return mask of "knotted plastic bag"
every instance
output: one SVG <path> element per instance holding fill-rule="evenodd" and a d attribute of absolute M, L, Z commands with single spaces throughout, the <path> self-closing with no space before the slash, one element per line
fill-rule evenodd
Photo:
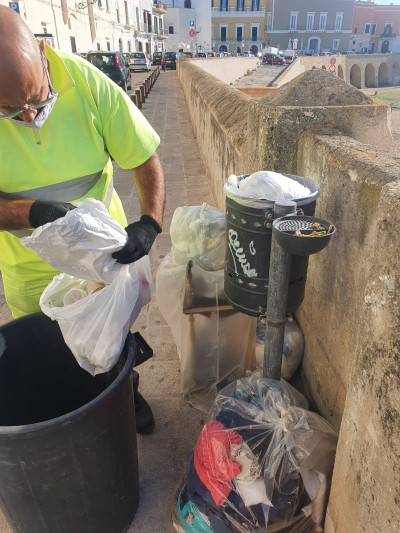
<path fill-rule="evenodd" d="M 150 263 L 148 256 L 128 265 L 119 264 L 112 257 L 112 253 L 122 248 L 126 242 L 127 234 L 123 227 L 111 217 L 103 203 L 93 199 L 87 199 L 76 209 L 68 212 L 64 217 L 36 229 L 31 236 L 20 240 L 23 244 L 37 253 L 42 259 L 62 273 L 54 277 L 51 283 L 44 290 L 40 299 L 40 306 L 44 314 L 57 321 L 65 340 L 81 367 L 94 375 L 110 370 L 118 360 L 130 328 L 137 317 L 142 307 L 150 301 L 152 293 L 152 283 Z M 85 290 L 88 280 L 104 283 L 105 287 L 67 305 L 65 296 L 75 289 Z"/>

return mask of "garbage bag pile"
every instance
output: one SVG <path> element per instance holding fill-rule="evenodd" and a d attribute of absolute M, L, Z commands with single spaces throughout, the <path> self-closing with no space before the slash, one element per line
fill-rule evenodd
<path fill-rule="evenodd" d="M 179 207 L 175 210 L 170 229 L 172 245 L 171 251 L 162 261 L 157 272 L 156 287 L 157 303 L 161 313 L 170 327 L 176 344 L 181 364 L 181 389 L 185 400 L 191 405 L 205 413 L 208 413 L 217 395 L 217 385 L 235 372 L 235 378 L 243 374 L 242 370 L 247 353 L 254 348 L 256 319 L 233 310 L 221 310 L 221 306 L 227 303 L 224 294 L 225 230 L 225 212 L 204 204 L 201 206 Z M 190 290 L 194 306 L 199 309 L 206 308 L 210 311 L 185 314 L 183 309 L 185 296 Z M 187 261 L 192 261 L 190 280 L 187 275 Z"/>
<path fill-rule="evenodd" d="M 239 379 L 220 391 L 213 405 L 210 417 L 200 433 L 188 464 L 185 478 L 178 489 L 174 524 L 176 530 L 192 533 L 242 533 L 246 532 L 271 533 L 313 533 L 323 520 L 335 455 L 337 436 L 330 424 L 318 415 L 307 410 L 308 404 L 306 398 L 283 380 L 279 381 L 261 377 L 261 373 L 253 373 L 250 377 Z"/>
<path fill-rule="evenodd" d="M 109 371 L 117 361 L 122 351 L 128 332 L 138 315 L 142 307 L 150 301 L 152 293 L 152 283 L 150 261 L 147 255 L 133 264 L 125 265 L 119 264 L 112 257 L 112 253 L 122 248 L 126 242 L 127 234 L 123 227 L 111 217 L 103 203 L 93 199 L 86 199 L 79 207 L 68 212 L 65 216 L 34 230 L 31 236 L 21 239 L 22 243 L 37 253 L 43 260 L 62 273 L 54 277 L 51 283 L 44 290 L 40 299 L 40 306 L 44 314 L 57 321 L 66 343 L 71 350 L 81 367 L 93 375 Z"/>
<path fill-rule="evenodd" d="M 305 342 L 303 333 L 292 315 L 286 317 L 284 334 L 281 373 L 282 378 L 288 381 L 292 379 L 296 371 L 299 367 L 304 353 Z M 263 369 L 264 363 L 265 333 L 266 324 L 265 317 L 259 317 L 257 322 L 255 354 L 255 365 L 257 369 Z"/>

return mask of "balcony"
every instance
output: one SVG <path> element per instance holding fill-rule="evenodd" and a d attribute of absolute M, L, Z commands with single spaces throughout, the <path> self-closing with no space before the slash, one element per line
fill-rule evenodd
<path fill-rule="evenodd" d="M 380 37 L 386 39 L 392 38 L 396 38 L 396 34 L 392 33 L 393 32 L 384 31 L 381 35 L 380 33 Z"/>
<path fill-rule="evenodd" d="M 167 5 L 161 2 L 155 2 L 153 6 L 153 9 L 154 13 L 163 14 L 165 14 L 167 11 Z"/>
<path fill-rule="evenodd" d="M 168 37 L 168 31 L 162 28 L 161 28 L 157 30 L 157 35 L 158 39 L 167 39 Z"/>

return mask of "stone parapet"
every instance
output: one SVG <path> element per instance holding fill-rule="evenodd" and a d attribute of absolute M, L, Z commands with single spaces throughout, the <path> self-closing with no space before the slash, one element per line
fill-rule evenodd
<path fill-rule="evenodd" d="M 317 106 L 272 105 L 265 99 L 255 100 L 230 87 L 189 63 L 179 67 L 179 75 L 217 206 L 224 209 L 223 185 L 230 173 L 241 174 L 264 169 L 314 178 L 321 186 L 316 215 L 334 222 L 337 227 L 337 235 L 326 250 L 310 258 L 305 299 L 296 315 L 305 334 L 306 348 L 301 373 L 309 398 L 316 409 L 336 426 L 340 433 L 326 525 L 326 533 L 370 533 L 400 531 L 400 471 L 398 467 L 398 451 L 400 447 L 400 376 L 399 372 L 400 290 L 400 171 L 397 159 L 383 149 L 391 145 L 390 107 L 369 102 L 351 105 L 329 105 L 329 99 L 336 96 L 334 83 L 328 85 L 326 106 L 316 99 Z M 315 72 L 315 82 L 328 75 L 320 70 Z M 270 95 L 276 103 L 280 88 Z M 286 96 L 302 93 L 286 91 Z"/>

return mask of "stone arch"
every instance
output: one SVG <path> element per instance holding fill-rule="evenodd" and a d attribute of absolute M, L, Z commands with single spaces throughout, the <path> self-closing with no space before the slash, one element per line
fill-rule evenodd
<path fill-rule="evenodd" d="M 259 50 L 257 45 L 252 45 L 250 48 L 250 52 L 255 56 L 257 56 Z"/>
<path fill-rule="evenodd" d="M 389 70 L 388 66 L 386 62 L 384 62 L 380 64 L 378 72 L 378 86 L 385 86 L 389 85 Z"/>
<path fill-rule="evenodd" d="M 350 84 L 354 86 L 359 89 L 361 89 L 361 70 L 358 64 L 354 64 L 351 68 L 350 73 Z"/>
<path fill-rule="evenodd" d="M 344 79 L 344 75 L 342 66 L 340 64 L 338 67 L 337 74 L 339 78 Z"/>
<path fill-rule="evenodd" d="M 222 45 L 219 47 L 219 51 L 222 52 L 227 52 L 228 50 L 226 45 Z"/>
<path fill-rule="evenodd" d="M 321 68 L 321 69 L 326 70 L 326 66 L 324 64 Z"/>
<path fill-rule="evenodd" d="M 367 88 L 371 87 L 375 87 L 375 69 L 372 63 L 368 63 L 365 69 L 365 87 Z"/>
<path fill-rule="evenodd" d="M 315 70 L 316 68 L 316 66 L 312 66 L 312 70 Z"/>
<path fill-rule="evenodd" d="M 395 63 L 392 65 L 391 72 L 391 81 L 392 85 L 396 86 L 400 85 L 400 65 L 399 63 Z"/>

